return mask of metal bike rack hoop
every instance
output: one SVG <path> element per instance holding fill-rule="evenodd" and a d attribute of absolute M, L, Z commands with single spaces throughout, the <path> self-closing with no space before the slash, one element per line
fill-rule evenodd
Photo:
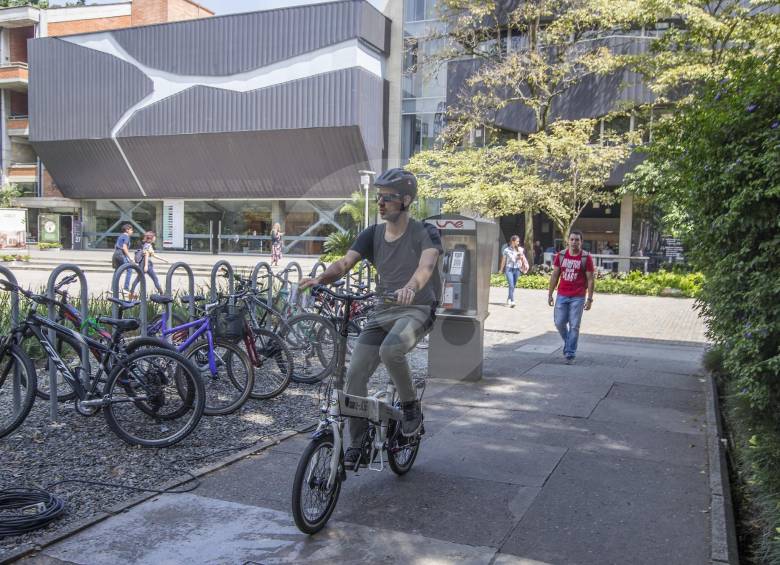
<path fill-rule="evenodd" d="M 134 263 L 124 263 L 117 268 L 113 275 L 111 289 L 113 298 L 118 300 L 120 299 L 119 290 L 119 286 L 121 277 L 124 272 L 128 270 L 134 270 L 139 278 L 140 284 L 140 313 L 139 317 L 140 321 L 140 330 L 141 336 L 147 336 L 147 306 L 148 302 L 147 297 L 147 288 L 145 275 L 140 266 Z M 119 318 L 119 306 L 116 304 L 112 304 L 112 317 Z"/>
<path fill-rule="evenodd" d="M 191 298 L 188 308 L 189 316 L 189 321 L 195 320 L 195 303 L 194 299 L 195 293 L 195 280 L 194 273 L 190 265 L 185 262 L 176 262 L 170 266 L 166 275 L 166 296 L 173 298 L 172 287 L 173 275 L 178 269 L 182 269 L 186 272 L 188 280 L 188 291 Z M 173 308 L 173 303 L 167 305 L 167 312 L 168 320 L 172 320 Z"/>
<path fill-rule="evenodd" d="M 267 302 L 269 306 L 272 305 L 273 293 L 273 270 L 269 263 L 265 262 L 259 262 L 254 266 L 251 276 L 251 287 L 253 291 L 257 289 L 257 278 L 261 269 L 266 269 L 268 284 L 267 293 Z"/>
<path fill-rule="evenodd" d="M 15 288 L 10 290 L 11 294 L 10 302 L 11 308 L 11 317 L 10 321 L 11 329 L 17 328 L 19 321 L 19 291 Z M 15 411 L 19 410 L 21 406 L 21 377 L 19 367 L 15 365 L 13 384 L 13 406 Z M 18 286 L 18 281 L 12 271 L 5 267 L 0 265 L 0 274 L 9 282 Z"/>
<path fill-rule="evenodd" d="M 309 277 L 312 278 L 316 277 L 318 272 L 321 268 L 324 273 L 327 269 L 327 265 L 323 262 L 321 261 L 317 261 L 314 265 L 310 272 Z"/>
<path fill-rule="evenodd" d="M 284 270 L 284 274 L 285 282 L 289 282 L 289 274 L 290 270 L 296 270 L 298 275 L 298 283 L 303 278 L 303 274 L 302 269 L 299 263 L 295 261 L 290 261 L 286 266 Z"/>
<path fill-rule="evenodd" d="M 226 260 L 223 259 L 216 262 L 213 267 L 211 272 L 210 281 L 211 282 L 210 295 L 211 302 L 215 302 L 217 299 L 217 286 L 216 281 L 220 270 L 224 269 L 228 276 L 228 290 L 229 294 L 234 294 L 234 270 L 231 264 Z"/>
<path fill-rule="evenodd" d="M 83 327 L 79 328 L 81 335 L 87 335 L 88 329 L 88 319 L 89 293 L 86 278 L 81 268 L 74 264 L 65 263 L 59 266 L 52 271 L 48 279 L 46 296 L 53 301 L 57 299 L 55 289 L 59 276 L 64 272 L 69 271 L 77 276 L 80 286 L 80 303 L 79 308 Z M 50 408 L 52 421 L 56 421 L 58 416 L 57 391 L 57 368 L 54 363 L 49 363 L 49 378 Z M 80 345 L 81 353 L 81 368 L 87 375 L 91 375 L 89 356 L 90 352 L 86 341 L 82 340 Z M 49 302 L 47 309 L 47 315 L 50 320 L 54 320 L 56 315 L 54 302 Z M 56 347 L 56 332 L 52 329 L 48 329 L 48 338 L 52 345 Z"/>

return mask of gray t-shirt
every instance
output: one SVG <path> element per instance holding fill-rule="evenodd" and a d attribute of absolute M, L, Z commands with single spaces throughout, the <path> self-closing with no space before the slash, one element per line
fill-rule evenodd
<path fill-rule="evenodd" d="M 410 219 L 405 233 L 399 238 L 391 242 L 385 240 L 386 224 L 378 224 L 365 229 L 359 234 L 351 248 L 374 265 L 379 275 L 379 292 L 391 292 L 399 289 L 406 285 L 418 267 L 422 251 L 429 249 L 437 249 L 440 254 L 442 250 L 441 240 L 438 231 L 434 226 Z M 431 285 L 433 276 L 427 284 L 415 294 L 414 305 L 431 305 L 435 300 L 435 295 Z"/>

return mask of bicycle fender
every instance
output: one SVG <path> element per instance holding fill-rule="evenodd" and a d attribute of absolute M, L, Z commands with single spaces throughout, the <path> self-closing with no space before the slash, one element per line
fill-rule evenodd
<path fill-rule="evenodd" d="M 311 437 L 314 441 L 314 439 L 333 439 L 333 430 L 329 427 L 325 427 L 316 431 L 312 433 Z"/>

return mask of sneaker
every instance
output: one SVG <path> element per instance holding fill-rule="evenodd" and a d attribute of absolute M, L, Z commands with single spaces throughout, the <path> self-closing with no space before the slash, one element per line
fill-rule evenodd
<path fill-rule="evenodd" d="M 413 436 L 418 433 L 422 425 L 423 416 L 420 408 L 420 404 L 418 400 L 408 402 L 404 402 L 401 406 L 403 414 L 401 425 L 401 434 L 406 437 Z"/>
<path fill-rule="evenodd" d="M 566 359 L 565 363 L 568 365 L 574 365 L 575 363 L 575 357 L 573 356 L 567 356 Z"/>
<path fill-rule="evenodd" d="M 507 299 L 506 304 L 506 305 L 511 307 L 513 303 L 513 301 L 509 299 Z"/>
<path fill-rule="evenodd" d="M 515 302 L 512 300 L 510 300 L 509 303 L 510 308 L 514 308 L 515 306 Z"/>
<path fill-rule="evenodd" d="M 355 470 L 359 464 L 362 454 L 359 448 L 350 447 L 346 451 L 344 458 L 344 466 L 345 470 Z"/>

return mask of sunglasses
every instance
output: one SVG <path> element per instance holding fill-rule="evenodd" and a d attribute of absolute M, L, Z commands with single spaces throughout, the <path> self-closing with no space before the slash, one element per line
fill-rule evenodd
<path fill-rule="evenodd" d="M 380 193 L 376 195 L 376 202 L 379 203 L 380 201 L 389 202 L 399 202 L 403 200 L 403 195 L 398 193 L 386 194 L 382 194 Z"/>

